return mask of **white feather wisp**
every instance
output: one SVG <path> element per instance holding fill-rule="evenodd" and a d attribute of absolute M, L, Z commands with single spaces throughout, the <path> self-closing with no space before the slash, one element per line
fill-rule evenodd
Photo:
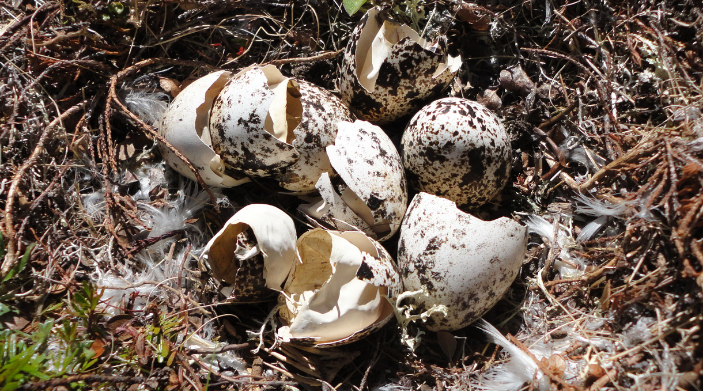
<path fill-rule="evenodd" d="M 549 382 L 532 358 L 505 338 L 497 329 L 485 320 L 481 319 L 476 322 L 475 326 L 486 334 L 490 341 L 500 346 L 508 352 L 511 357 L 504 362 L 493 365 L 478 381 L 477 379 L 473 385 L 476 389 L 484 391 L 519 391 L 525 383 L 530 383 L 536 378 L 535 389 L 541 391 L 549 391 Z"/>
<path fill-rule="evenodd" d="M 148 124 L 154 126 L 158 125 L 168 105 L 168 95 L 162 92 L 151 92 L 144 90 L 136 90 L 131 88 L 126 90 L 124 101 L 129 110 L 131 111 L 142 120 Z"/>

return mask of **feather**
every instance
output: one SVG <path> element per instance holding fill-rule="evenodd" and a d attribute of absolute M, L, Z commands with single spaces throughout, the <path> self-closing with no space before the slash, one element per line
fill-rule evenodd
<path fill-rule="evenodd" d="M 548 380 L 537 366 L 533 359 L 503 336 L 494 326 L 482 319 L 477 322 L 477 327 L 486 334 L 491 342 L 501 346 L 512 356 L 505 362 L 493 365 L 484 375 L 480 384 L 473 384 L 477 389 L 487 391 L 516 391 L 522 388 L 523 384 L 530 383 L 537 378 L 536 390 L 545 391 L 549 390 L 549 384 Z"/>
<path fill-rule="evenodd" d="M 598 231 L 606 225 L 611 216 L 601 216 L 587 224 L 587 225 L 583 227 L 576 240 L 578 242 L 584 242 L 589 240 L 596 235 Z"/>
<path fill-rule="evenodd" d="M 130 89 L 126 90 L 124 101 L 129 110 L 146 123 L 153 126 L 157 125 L 160 121 L 168 105 L 168 95 L 162 92 L 151 92 L 144 90 Z"/>
<path fill-rule="evenodd" d="M 584 205 L 577 205 L 575 211 L 578 213 L 596 217 L 605 216 L 609 216 L 616 217 L 624 214 L 631 207 L 632 203 L 625 201 L 618 204 L 614 204 L 596 199 L 587 197 L 583 194 L 579 194 L 575 197 Z"/>
<path fill-rule="evenodd" d="M 90 217 L 95 221 L 100 221 L 104 219 L 106 211 L 106 203 L 103 190 L 99 190 L 92 193 L 88 194 L 82 196 L 82 202 L 85 210 Z"/>

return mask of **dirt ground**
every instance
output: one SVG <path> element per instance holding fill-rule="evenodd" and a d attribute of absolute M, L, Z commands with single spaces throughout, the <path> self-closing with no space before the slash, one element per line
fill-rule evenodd
<path fill-rule="evenodd" d="M 236 71 L 254 63 L 278 65 L 282 73 L 334 91 L 336 74 L 351 32 L 372 3 L 350 16 L 336 0 L 201 0 L 49 1 L 8 0 L 0 2 L 0 227 L 2 234 L 0 284 L 0 389 L 111 389 L 130 390 L 223 389 L 458 390 L 577 389 L 698 390 L 702 371 L 703 275 L 703 8 L 698 1 L 495 0 L 472 3 L 455 0 L 378 2 L 395 18 L 417 27 L 429 40 L 446 36 L 449 53 L 461 56 L 464 63 L 449 87 L 433 98 L 455 96 L 480 101 L 497 114 L 510 134 L 513 150 L 510 182 L 498 197 L 482 208 L 468 211 L 485 219 L 508 215 L 530 227 L 529 255 L 505 297 L 483 317 L 512 342 L 506 349 L 473 325 L 451 333 L 424 332 L 414 352 L 401 343 L 401 327 L 395 320 L 361 341 L 325 350 L 273 344 L 272 303 L 228 304 L 200 255 L 205 244 L 238 209 L 252 203 L 270 203 L 293 215 L 299 235 L 310 227 L 296 209 L 302 201 L 285 193 L 273 179 L 259 179 L 232 189 L 204 189 L 166 166 L 157 145 L 159 114 L 187 83 L 216 69 Z M 382 126 L 397 145 L 410 116 Z M 383 244 L 395 258 L 397 235 Z M 420 321 L 405 329 L 413 336 L 423 333 Z"/>

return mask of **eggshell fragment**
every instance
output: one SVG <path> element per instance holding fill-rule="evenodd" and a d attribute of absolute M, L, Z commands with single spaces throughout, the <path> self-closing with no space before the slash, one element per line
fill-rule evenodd
<path fill-rule="evenodd" d="M 281 312 L 281 317 L 290 324 L 280 328 L 278 334 L 285 342 L 320 347 L 327 347 L 350 343 L 363 337 L 383 326 L 393 315 L 393 309 L 388 298 L 397 296 L 402 290 L 401 282 L 391 258 L 381 245 L 359 232 L 339 232 L 316 229 L 303 234 L 298 240 L 297 249 L 299 260 L 286 283 L 281 299 L 287 306 Z"/>
<path fill-rule="evenodd" d="M 426 327 L 433 331 L 449 331 L 463 328 L 479 318 L 497 303 L 517 276 L 526 252 L 527 228 L 508 218 L 501 218 L 491 221 L 484 221 L 460 211 L 452 201 L 426 193 L 418 193 L 410 204 L 402 225 L 398 247 L 398 265 L 405 289 L 409 291 L 426 290 L 427 296 L 421 295 L 412 300 L 425 312 L 434 306 L 443 305 L 447 307 L 446 317 L 438 310 L 427 320 Z"/>
<path fill-rule="evenodd" d="M 159 127 L 160 133 L 173 147 L 184 155 L 197 170 L 207 185 L 217 187 L 232 187 L 250 181 L 244 177 L 237 179 L 224 174 L 224 167 L 219 157 L 212 148 L 209 129 L 209 118 L 214 100 L 232 74 L 226 71 L 220 71 L 211 73 L 193 82 L 180 93 L 169 106 L 166 111 Z M 161 154 L 170 166 L 182 175 L 192 180 L 196 180 L 196 176 L 172 150 L 160 144 Z"/>
<path fill-rule="evenodd" d="M 252 66 L 235 75 L 225 86 L 214 104 L 212 119 L 212 136 L 214 149 L 221 155 L 228 169 L 259 177 L 275 177 L 283 187 L 294 192 L 307 193 L 314 191 L 314 186 L 322 172 L 334 173 L 326 155 L 325 147 L 334 142 L 337 122 L 351 120 L 351 113 L 341 100 L 322 88 L 306 82 L 284 77 L 275 67 L 270 66 Z"/>
<path fill-rule="evenodd" d="M 300 94 L 296 81 L 285 77 L 273 66 L 258 67 L 253 66 L 243 70 L 231 78 L 223 88 L 214 103 L 211 116 L 213 148 L 221 157 L 228 168 L 254 176 L 269 176 L 292 164 L 299 158 L 299 154 L 291 144 L 295 138 L 292 131 L 300 122 L 302 114 L 302 107 L 299 100 Z"/>
<path fill-rule="evenodd" d="M 295 137 L 293 145 L 300 154 L 300 158 L 293 164 L 285 169 L 283 173 L 276 177 L 282 187 L 293 192 L 304 193 L 314 191 L 316 183 L 322 173 L 327 173 L 335 175 L 326 152 L 326 147 L 334 143 L 337 132 L 337 123 L 344 121 L 354 121 L 349 109 L 339 98 L 328 91 L 315 85 L 299 79 L 300 100 L 303 108 L 301 123 L 293 130 Z"/>
<path fill-rule="evenodd" d="M 228 220 L 223 228 L 209 241 L 204 250 L 203 256 L 210 264 L 214 277 L 231 286 L 232 296 L 231 301 L 257 301 L 275 295 L 275 291 L 280 291 L 296 260 L 295 248 L 296 234 L 293 220 L 284 212 L 276 207 L 264 204 L 252 204 L 243 208 Z"/>
<path fill-rule="evenodd" d="M 345 50 L 340 76 L 337 84 L 344 102 L 348 103 L 358 118 L 379 124 L 391 122 L 410 113 L 418 107 L 428 98 L 438 93 L 447 86 L 461 66 L 461 59 L 447 54 L 446 41 L 444 37 L 433 44 L 421 38 L 419 34 L 406 25 L 401 25 L 385 19 L 377 8 L 373 8 L 368 11 L 354 31 Z"/>
<path fill-rule="evenodd" d="M 335 143 L 326 148 L 331 164 L 344 182 L 335 188 L 328 177 L 321 177 L 317 184 L 322 200 L 312 204 L 302 205 L 299 209 L 307 215 L 321 220 L 339 230 L 348 230 L 350 225 L 381 241 L 387 240 L 398 230 L 407 206 L 407 185 L 400 157 L 391 140 L 379 127 L 363 121 L 339 122 Z"/>
<path fill-rule="evenodd" d="M 512 152 L 509 137 L 502 124 L 495 115 L 479 103 L 461 98 L 445 98 L 434 101 L 415 114 L 407 126 L 401 140 L 401 154 L 411 186 L 417 190 L 434 194 L 450 199 L 460 205 L 479 206 L 495 197 L 508 182 L 512 158 Z"/>

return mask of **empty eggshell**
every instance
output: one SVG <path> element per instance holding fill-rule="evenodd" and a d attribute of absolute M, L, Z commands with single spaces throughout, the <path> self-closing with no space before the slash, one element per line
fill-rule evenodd
<path fill-rule="evenodd" d="M 295 192 L 306 193 L 314 191 L 314 185 L 323 172 L 333 172 L 326 155 L 325 147 L 333 142 L 336 134 L 336 121 L 351 120 L 351 113 L 341 100 L 322 88 L 306 82 L 284 77 L 276 67 L 270 66 L 251 66 L 232 77 L 215 101 L 211 118 L 213 147 L 221 156 L 228 169 L 259 177 L 275 177 L 284 188 Z"/>
<path fill-rule="evenodd" d="M 445 98 L 434 101 L 415 114 L 407 126 L 401 140 L 401 154 L 410 185 L 417 190 L 434 194 L 450 199 L 460 205 L 479 206 L 496 196 L 508 182 L 511 167 L 512 153 L 509 136 L 496 116 L 482 105 L 476 102 L 460 98 Z"/>
<path fill-rule="evenodd" d="M 236 179 L 224 174 L 224 168 L 219 157 L 212 148 L 209 129 L 209 119 L 212 106 L 215 99 L 229 78 L 232 73 L 225 71 L 211 73 L 193 82 L 180 93 L 169 106 L 165 112 L 159 128 L 160 133 L 173 147 L 184 155 L 197 170 L 207 185 L 217 187 L 231 187 L 248 182 L 249 178 Z M 196 180 L 196 176 L 176 154 L 164 145 L 160 145 L 160 150 L 164 158 L 173 169 L 192 180 Z"/>
<path fill-rule="evenodd" d="M 425 290 L 426 295 L 414 297 L 415 304 L 425 312 L 435 306 L 447 306 L 446 316 L 440 311 L 433 312 L 425 326 L 432 331 L 450 331 L 465 327 L 476 320 L 497 303 L 517 276 L 525 256 L 527 239 L 527 228 L 508 218 L 501 218 L 491 221 L 484 221 L 459 210 L 452 201 L 426 193 L 418 193 L 410 204 L 402 225 L 398 247 L 398 265 L 405 289 L 409 291 Z"/>
<path fill-rule="evenodd" d="M 395 298 L 402 290 L 402 285 L 391 257 L 381 245 L 359 232 L 339 232 L 314 229 L 302 235 L 297 241 L 297 252 L 299 259 L 286 283 L 280 301 L 285 301 L 285 308 L 280 311 L 281 318 L 289 324 L 280 328 L 277 333 L 285 342 L 318 347 L 329 347 L 353 342 L 373 332 L 389 321 L 394 312 L 389 298 Z"/>
<path fill-rule="evenodd" d="M 345 50 L 341 71 L 337 82 L 343 101 L 348 103 L 358 118 L 379 124 L 391 122 L 410 113 L 421 105 L 425 100 L 438 93 L 447 86 L 461 65 L 461 59 L 447 54 L 446 38 L 442 37 L 434 44 L 426 41 L 415 31 L 407 25 L 402 25 L 386 19 L 379 9 L 371 8 L 355 29 Z"/>
<path fill-rule="evenodd" d="M 364 121 L 339 122 L 337 136 L 333 145 L 327 146 L 327 154 L 333 167 L 343 182 L 335 186 L 328 176 L 322 175 L 316 185 L 321 197 L 310 204 L 302 204 L 299 209 L 306 215 L 320 220 L 338 230 L 358 229 L 381 241 L 387 240 L 398 230 L 407 206 L 407 187 L 404 170 L 398 152 L 390 139 L 381 128 Z"/>
<path fill-rule="evenodd" d="M 293 220 L 283 211 L 273 206 L 264 204 L 252 204 L 243 208 L 228 220 L 220 231 L 209 241 L 204 250 L 203 255 L 211 267 L 214 277 L 222 281 L 226 289 L 222 291 L 233 301 L 241 302 L 245 301 L 252 302 L 274 297 L 281 289 L 296 260 L 295 250 L 296 234 Z"/>

